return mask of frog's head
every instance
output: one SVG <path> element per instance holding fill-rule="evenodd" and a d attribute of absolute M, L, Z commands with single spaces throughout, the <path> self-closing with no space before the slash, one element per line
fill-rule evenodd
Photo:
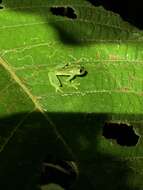
<path fill-rule="evenodd" d="M 80 67 L 79 70 L 79 75 L 82 75 L 86 73 L 86 71 L 84 67 Z"/>

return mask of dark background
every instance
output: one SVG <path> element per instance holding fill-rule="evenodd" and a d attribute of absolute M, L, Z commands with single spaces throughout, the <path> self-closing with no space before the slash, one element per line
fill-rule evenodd
<path fill-rule="evenodd" d="M 143 2 L 140 0 L 133 1 L 131 0 L 87 0 L 93 4 L 93 5 L 98 6 L 102 5 L 105 9 L 110 10 L 116 13 L 120 14 L 121 17 L 125 20 L 137 27 L 141 29 L 143 29 Z"/>

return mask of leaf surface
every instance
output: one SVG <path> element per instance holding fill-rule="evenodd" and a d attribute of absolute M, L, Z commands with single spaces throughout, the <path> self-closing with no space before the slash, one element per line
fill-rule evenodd
<path fill-rule="evenodd" d="M 1 154 L 0 163 L 0 174 L 2 181 L 1 183 L 3 187 L 16 189 L 23 184 L 23 189 L 28 189 L 33 188 L 38 171 L 34 170 L 44 158 L 46 154 L 55 156 L 61 159 L 75 159 L 78 163 L 81 173 L 76 188 L 87 189 L 104 189 L 107 187 L 111 189 L 116 189 L 121 185 L 113 182 L 123 173 L 121 186 L 125 189 L 134 190 L 133 188 L 142 187 L 142 173 L 140 169 L 142 165 L 142 140 L 134 147 L 119 146 L 115 140 L 111 141 L 102 136 L 102 129 L 105 122 L 126 123 L 128 126 L 133 125 L 136 133 L 141 135 L 143 100 L 143 81 L 142 77 L 143 69 L 143 48 L 142 44 L 143 36 L 143 32 L 123 21 L 117 14 L 105 10 L 101 7 L 95 7 L 86 1 L 57 1 L 37 0 L 33 1 L 3 0 L 4 9 L 0 9 L 0 74 L 1 78 L 0 83 L 0 116 L 1 120 L 0 131 L 0 150 Z M 70 64 L 74 68 L 78 65 L 83 66 L 87 72 L 85 76 L 76 76 L 72 83 L 80 82 L 80 86 L 76 89 L 71 86 L 64 85 L 67 76 L 59 76 L 63 86 L 61 88 L 63 92 L 56 92 L 49 80 L 48 73 L 56 67 L 66 63 Z M 22 175 L 16 183 L 19 172 Z M 85 184 L 80 182 L 86 177 Z M 139 173 L 138 178 L 134 178 L 137 172 Z M 33 176 L 29 183 L 30 175 Z M 11 182 L 8 185 L 6 179 Z M 101 183 L 104 178 L 105 184 Z M 11 159 L 11 165 L 9 161 L 7 158 Z M 85 162 L 88 160 L 92 162 Z M 119 167 L 121 164 L 123 168 Z"/>

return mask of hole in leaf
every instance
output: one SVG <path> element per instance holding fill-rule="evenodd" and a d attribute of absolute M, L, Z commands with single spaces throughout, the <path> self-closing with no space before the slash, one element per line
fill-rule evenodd
<path fill-rule="evenodd" d="M 139 136 L 136 134 L 135 133 L 133 129 L 133 126 L 130 126 L 125 124 L 109 123 L 105 123 L 104 127 L 103 128 L 103 136 L 108 139 L 114 139 L 118 142 L 117 143 L 123 146 L 135 146 L 137 143 L 139 139 Z"/>
<path fill-rule="evenodd" d="M 52 183 L 57 184 L 66 189 L 69 189 L 75 182 L 78 176 L 78 169 L 75 163 L 76 162 L 70 161 L 58 160 L 60 161 L 47 162 L 47 161 L 42 164 L 41 182 L 41 185 L 49 184 Z"/>
<path fill-rule="evenodd" d="M 3 9 L 3 6 L 0 5 L 0 8 L 1 9 Z M 3 2 L 2 1 L 2 0 L 0 0 L 0 4 Z"/>
<path fill-rule="evenodd" d="M 59 16 L 57 15 L 62 16 L 64 16 L 72 19 L 76 19 L 77 18 L 77 14 L 76 16 L 74 9 L 70 7 L 51 7 L 51 9 L 50 9 L 52 13 L 53 14 Z"/>

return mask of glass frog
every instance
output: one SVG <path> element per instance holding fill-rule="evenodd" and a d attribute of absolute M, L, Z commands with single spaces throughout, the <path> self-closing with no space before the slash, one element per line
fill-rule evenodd
<path fill-rule="evenodd" d="M 66 85 L 70 81 L 69 86 L 73 87 L 77 89 L 77 83 L 75 84 L 71 83 L 71 79 L 72 81 L 76 76 L 80 76 L 85 74 L 86 71 L 85 71 L 84 67 L 83 67 L 79 65 L 70 65 L 66 64 L 66 65 L 59 67 L 59 66 L 54 69 L 53 67 L 53 69 L 49 71 L 48 75 L 50 83 L 56 90 L 56 92 L 58 91 L 62 92 L 61 88 L 59 87 L 63 86 L 61 82 L 58 77 L 59 76 L 69 76 L 66 81 L 67 82 Z"/>

